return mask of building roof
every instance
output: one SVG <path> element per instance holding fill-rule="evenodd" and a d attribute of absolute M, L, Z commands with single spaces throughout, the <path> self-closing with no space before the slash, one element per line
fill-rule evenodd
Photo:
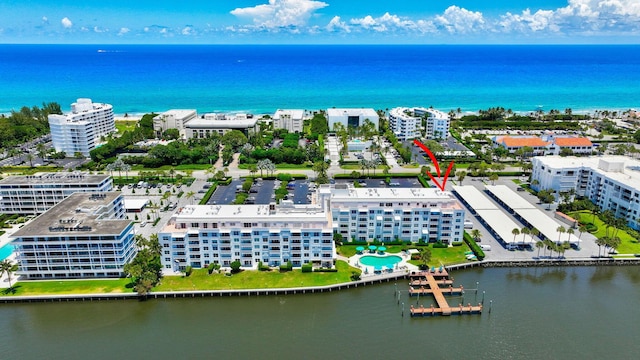
<path fill-rule="evenodd" d="M 515 210 L 518 215 L 529 223 L 534 228 L 540 231 L 540 234 L 552 241 L 556 243 L 560 237 L 560 242 L 564 242 L 568 240 L 571 244 L 578 244 L 582 241 L 578 237 L 572 234 L 568 236 L 566 233 L 560 234 L 557 230 L 560 226 L 567 227 L 565 223 L 560 223 L 550 217 L 543 211 L 537 208 L 533 209 L 519 209 Z"/>
<path fill-rule="evenodd" d="M 10 176 L 4 179 L 0 180 L 0 184 L 11 185 L 26 185 L 61 184 L 98 184 L 105 180 L 110 175 L 92 175 L 80 172 L 61 172 L 57 173 L 38 173 L 34 175 L 20 176 Z"/>
<path fill-rule="evenodd" d="M 103 210 L 116 199 L 121 196 L 121 192 L 110 192 L 92 193 L 78 192 L 71 195 L 45 212 L 13 234 L 12 237 L 53 236 L 72 236 L 119 235 L 133 222 L 129 220 L 111 219 L 103 219 L 101 215 Z"/>
<path fill-rule="evenodd" d="M 171 109 L 160 114 L 153 118 L 155 119 L 156 118 L 160 119 L 165 116 L 172 116 L 176 118 L 177 119 L 182 119 L 193 115 L 197 112 L 196 111 L 195 109 Z"/>
<path fill-rule="evenodd" d="M 149 202 L 149 199 L 144 197 L 139 197 L 135 196 L 137 197 L 124 197 L 124 206 L 126 210 L 140 210 L 146 206 Z"/>
<path fill-rule="evenodd" d="M 290 115 L 292 119 L 296 120 L 297 119 L 303 119 L 305 111 L 300 109 L 279 109 L 273 114 L 273 119 L 279 119 L 281 115 L 285 114 L 286 115 Z"/>
<path fill-rule="evenodd" d="M 536 208 L 536 207 L 517 193 L 505 185 L 486 185 L 485 188 L 503 203 L 513 210 L 518 209 L 532 209 Z"/>
<path fill-rule="evenodd" d="M 584 137 L 556 137 L 553 142 L 557 145 L 561 147 L 569 147 L 576 146 L 585 147 L 589 147 L 593 146 L 593 144 L 588 138 Z"/>
<path fill-rule="evenodd" d="M 470 185 L 454 185 L 453 188 L 454 192 L 466 202 L 474 211 L 485 210 L 493 210 L 498 208 L 494 203 L 490 201 L 488 197 L 475 187 Z"/>
<path fill-rule="evenodd" d="M 331 192 L 331 201 L 352 202 L 359 203 L 365 201 L 375 201 L 394 202 L 403 201 L 428 202 L 430 201 L 438 203 L 440 207 L 455 208 L 462 209 L 450 192 L 444 191 L 434 188 L 355 188 L 348 185 L 336 184 Z"/>
<path fill-rule="evenodd" d="M 254 117 L 252 118 L 244 118 L 240 119 L 236 118 L 231 118 L 224 120 L 217 120 L 197 118 L 192 120 L 185 124 L 185 128 L 192 129 L 245 129 L 255 127 L 258 119 Z"/>
<path fill-rule="evenodd" d="M 532 243 L 531 236 L 513 235 L 513 229 L 521 230 L 522 226 L 513 221 L 509 216 L 505 214 L 503 210 L 497 209 L 482 209 L 477 211 L 487 225 L 507 244 L 528 244 Z"/>
<path fill-rule="evenodd" d="M 504 145 L 506 147 L 512 148 L 513 147 L 545 147 L 551 143 L 544 141 L 539 137 L 520 137 L 502 136 L 495 139 L 496 143 Z"/>
<path fill-rule="evenodd" d="M 377 112 L 372 108 L 330 108 L 326 110 L 328 116 L 356 116 L 373 117 L 378 118 Z"/>

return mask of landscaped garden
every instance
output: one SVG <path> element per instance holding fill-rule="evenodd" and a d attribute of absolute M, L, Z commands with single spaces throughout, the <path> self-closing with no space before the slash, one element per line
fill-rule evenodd
<path fill-rule="evenodd" d="M 431 266 L 449 265 L 468 262 L 465 253 L 471 250 L 469 248 L 464 242 L 460 245 L 443 248 L 434 247 L 431 243 L 428 248 L 431 252 L 431 260 L 427 263 Z M 387 248 L 386 252 L 393 254 L 399 253 L 404 250 L 413 249 L 423 249 L 428 247 L 427 246 L 405 245 L 383 245 Z M 354 256 L 357 252 L 356 247 L 364 245 L 342 245 L 337 247 L 337 252 L 341 255 L 347 257 Z M 421 260 L 410 260 L 409 263 L 420 266 Z"/>
<path fill-rule="evenodd" d="M 567 214 L 577 220 L 582 224 L 585 224 L 588 228 L 590 223 L 592 228 L 597 227 L 596 231 L 591 233 L 598 238 L 602 238 L 613 235 L 615 229 L 611 226 L 607 231 L 607 224 L 597 216 L 594 216 L 589 210 L 583 210 L 581 211 L 571 212 Z M 640 241 L 623 229 L 619 229 L 614 235 L 620 239 L 620 243 L 616 250 L 620 254 L 633 254 L 640 253 Z"/>

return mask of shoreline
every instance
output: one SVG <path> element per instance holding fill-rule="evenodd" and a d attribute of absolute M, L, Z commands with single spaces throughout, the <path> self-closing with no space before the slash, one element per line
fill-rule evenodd
<path fill-rule="evenodd" d="M 321 286 L 285 288 L 241 289 L 213 290 L 175 291 L 152 292 L 141 298 L 137 293 L 108 293 L 86 294 L 36 295 L 20 296 L 0 296 L 0 303 L 26 303 L 84 301 L 133 300 L 140 300 L 176 298 L 183 298 L 237 296 L 263 296 L 323 293 L 379 284 L 393 280 L 409 278 L 410 270 L 396 272 L 379 275 L 371 275 L 357 281 Z M 559 259 L 537 260 L 487 260 L 476 262 L 450 265 L 444 267 L 449 271 L 479 268 L 525 268 L 548 267 L 627 266 L 640 266 L 640 259 L 629 259 L 601 258 L 599 259 Z"/>

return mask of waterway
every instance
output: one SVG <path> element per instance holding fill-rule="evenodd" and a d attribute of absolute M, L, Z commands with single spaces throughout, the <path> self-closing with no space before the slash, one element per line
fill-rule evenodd
<path fill-rule="evenodd" d="M 315 359 L 383 358 L 388 359 L 462 359 L 466 358 L 497 359 L 536 359 L 635 358 L 640 351 L 637 322 L 640 318 L 637 309 L 640 299 L 640 272 L 638 267 L 576 267 L 572 268 L 503 268 L 460 270 L 453 273 L 456 286 L 462 284 L 467 290 L 464 299 L 452 298 L 450 302 L 478 303 L 484 297 L 485 311 L 480 315 L 415 318 L 409 317 L 409 305 L 418 302 L 429 307 L 434 301 L 432 297 L 407 298 L 407 280 L 321 294 L 153 300 L 142 302 L 128 300 L 116 301 L 25 304 L 0 304 L 0 354 L 2 359 L 152 359 L 205 359 L 214 358 L 245 359 L 249 358 L 276 359 L 298 358 Z M 396 288 L 401 291 L 400 302 L 404 303 L 405 315 L 401 315 L 402 304 L 397 304 Z M 475 293 L 476 281 L 481 291 Z"/>

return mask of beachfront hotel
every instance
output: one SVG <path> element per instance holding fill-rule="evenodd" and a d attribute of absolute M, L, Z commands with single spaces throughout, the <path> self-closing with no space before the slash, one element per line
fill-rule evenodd
<path fill-rule="evenodd" d="M 305 112 L 304 110 L 296 109 L 289 109 L 285 110 L 279 109 L 274 114 L 272 118 L 273 120 L 273 129 L 285 129 L 289 132 L 292 133 L 296 132 L 301 133 L 303 129 L 304 116 Z"/>
<path fill-rule="evenodd" d="M 236 114 L 209 113 L 200 118 L 196 118 L 188 121 L 184 126 L 186 139 L 199 138 L 205 138 L 211 136 L 212 133 L 223 135 L 229 131 L 236 130 L 243 132 L 247 137 L 258 132 L 258 119 L 254 116 L 242 113 Z"/>
<path fill-rule="evenodd" d="M 330 211 L 334 231 L 342 235 L 346 242 L 375 240 L 385 242 L 391 241 L 432 242 L 440 241 L 446 244 L 462 241 L 465 211 L 457 200 L 451 193 L 432 188 L 355 188 L 343 183 L 330 186 L 324 185 L 317 190 L 318 202 L 323 205 Z"/>
<path fill-rule="evenodd" d="M 329 129 L 334 131 L 335 124 L 339 123 L 343 125 L 345 129 L 349 127 L 358 127 L 364 124 L 365 120 L 369 120 L 375 125 L 375 129 L 378 129 L 379 125 L 379 117 L 377 113 L 374 109 L 370 108 L 331 108 L 327 110 L 327 117 Z"/>
<path fill-rule="evenodd" d="M 38 215 L 43 213 L 75 192 L 102 192 L 111 191 L 113 187 L 113 180 L 107 175 L 91 175 L 79 172 L 61 172 L 59 173 L 45 173 L 23 176 L 10 176 L 0 180 L 0 212 L 7 214 Z"/>
<path fill-rule="evenodd" d="M 389 126 L 399 140 L 408 140 L 422 137 L 424 132 L 424 137 L 431 139 L 445 139 L 448 137 L 450 121 L 448 114 L 432 108 L 414 107 L 412 108 L 400 107 L 389 110 Z M 426 126 L 423 128 L 422 122 L 424 118 Z"/>
<path fill-rule="evenodd" d="M 53 146 L 57 152 L 64 152 L 71 157 L 76 153 L 80 153 L 84 156 L 88 158 L 90 150 L 94 149 L 100 138 L 116 131 L 113 109 L 112 105 L 101 103 L 93 103 L 91 99 L 81 98 L 75 103 L 71 104 L 72 112 L 65 115 L 50 114 L 48 117 L 52 138 Z"/>
<path fill-rule="evenodd" d="M 533 155 L 559 155 L 563 149 L 569 149 L 573 154 L 580 155 L 590 155 L 595 149 L 593 144 L 587 137 L 567 136 L 556 136 L 553 134 L 546 134 L 541 136 L 497 136 L 492 138 L 493 146 L 495 148 L 500 146 L 506 149 L 511 153 L 515 153 L 520 148 L 529 147 L 533 149 Z"/>
<path fill-rule="evenodd" d="M 176 129 L 179 131 L 181 139 L 186 139 L 186 133 L 185 126 L 187 122 L 197 118 L 197 112 L 193 109 L 172 109 L 158 115 L 153 118 L 153 128 L 157 138 L 162 138 L 163 132 L 169 129 Z"/>
<path fill-rule="evenodd" d="M 532 162 L 533 166 L 531 187 L 537 191 L 544 189 L 551 189 L 557 192 L 575 190 L 576 195 L 587 197 L 603 211 L 610 210 L 614 213 L 616 217 L 625 219 L 631 228 L 640 229 L 639 215 L 640 209 L 640 161 L 625 156 L 573 157 L 546 156 L 542 157 L 533 157 Z"/>
<path fill-rule="evenodd" d="M 133 222 L 126 219 L 122 195 L 118 192 L 103 192 L 99 193 L 76 193 L 68 197 L 17 231 L 13 234 L 16 257 L 19 268 L 17 274 L 33 279 L 96 278 L 119 277 L 123 276 L 123 267 L 134 258 L 137 252 L 135 244 Z"/>

